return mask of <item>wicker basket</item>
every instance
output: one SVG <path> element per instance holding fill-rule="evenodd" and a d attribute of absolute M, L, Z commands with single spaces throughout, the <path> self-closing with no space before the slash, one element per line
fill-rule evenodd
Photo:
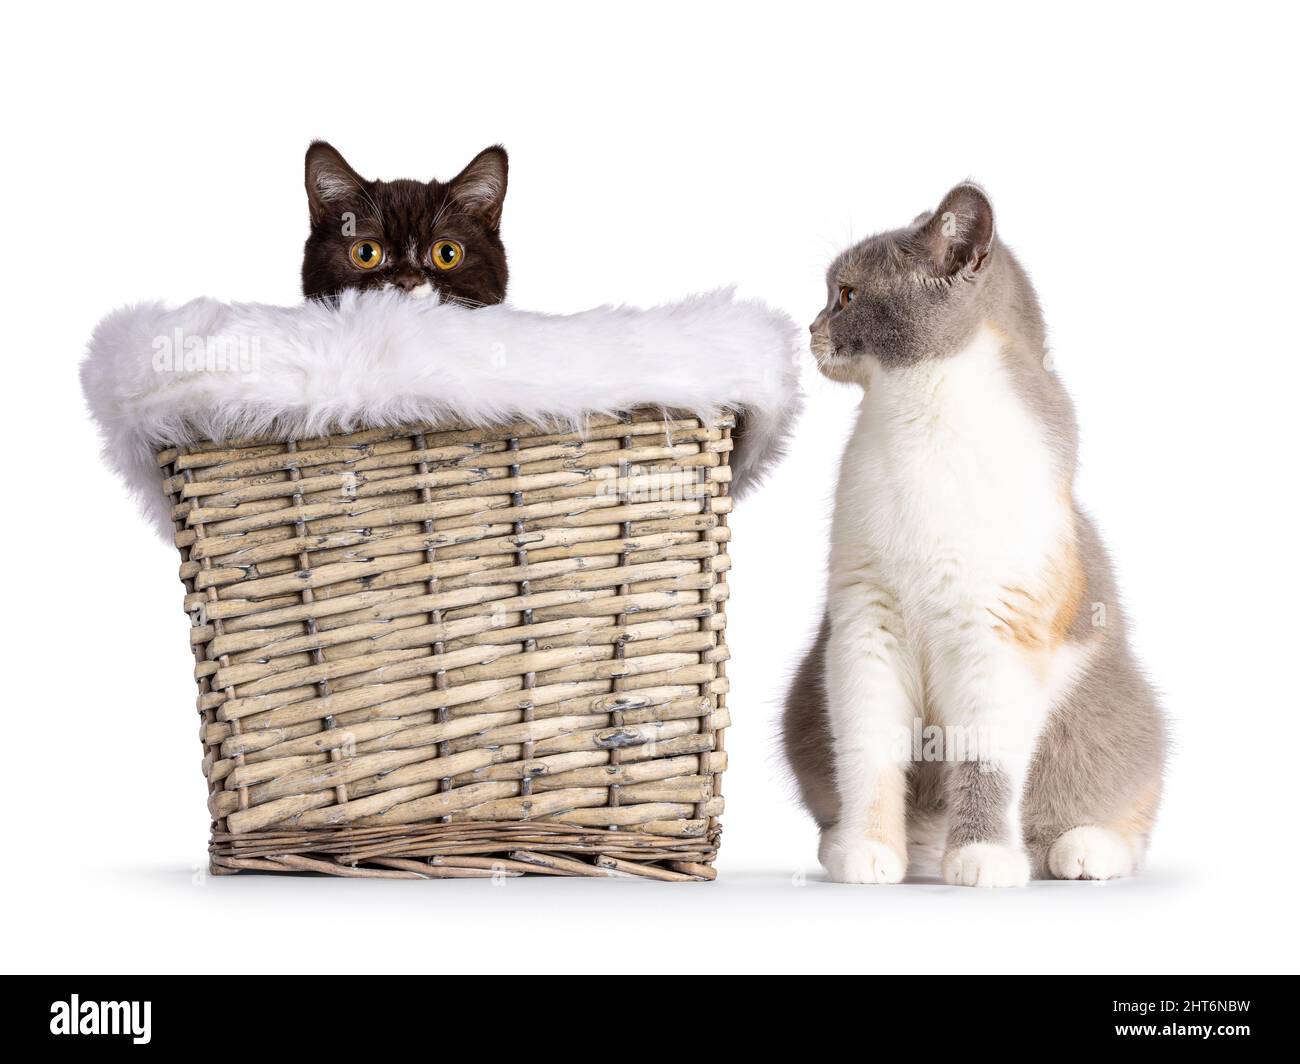
<path fill-rule="evenodd" d="M 727 684 L 724 634 L 732 419 L 673 418 L 658 411 L 593 419 L 582 434 L 550 434 L 524 424 L 498 429 L 413 426 L 312 439 L 192 445 L 159 453 L 173 507 L 194 650 L 213 829 L 210 851 L 213 872 L 285 871 L 393 878 L 462 878 L 522 875 L 635 876 L 659 880 L 711 880 L 718 844 Z"/>

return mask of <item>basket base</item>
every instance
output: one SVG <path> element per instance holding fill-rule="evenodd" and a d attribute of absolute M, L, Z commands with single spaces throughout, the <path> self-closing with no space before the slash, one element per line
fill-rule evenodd
<path fill-rule="evenodd" d="M 478 823 L 438 821 L 372 828 L 346 828 L 306 831 L 268 831 L 234 834 L 213 830 L 209 848 L 211 873 L 221 875 L 249 872 L 323 874 L 347 877 L 398 879 L 510 878 L 528 875 L 638 878 L 665 881 L 698 881 L 714 879 L 713 860 L 717 851 L 719 829 L 701 837 L 677 838 L 619 830 L 583 827 L 540 820 L 536 821 Z"/>

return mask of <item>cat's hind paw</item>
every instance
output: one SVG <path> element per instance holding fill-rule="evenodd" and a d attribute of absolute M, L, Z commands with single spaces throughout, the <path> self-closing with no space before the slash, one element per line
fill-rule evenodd
<path fill-rule="evenodd" d="M 1103 880 L 1131 875 L 1134 869 L 1134 859 L 1129 845 L 1120 834 L 1106 827 L 1085 825 L 1071 829 L 1060 836 L 1048 851 L 1047 861 L 1048 871 L 1054 878 L 1074 880 L 1080 879 Z"/>
<path fill-rule="evenodd" d="M 950 885 L 981 887 L 1017 887 L 1026 885 L 1030 877 L 1030 863 L 1024 851 L 1002 843 L 970 843 L 950 851 L 944 856 L 941 867 L 944 881 Z"/>
<path fill-rule="evenodd" d="M 823 836 L 819 857 L 831 879 L 840 883 L 865 884 L 888 884 L 901 882 L 906 872 L 907 859 L 886 843 L 865 837 L 847 837 L 834 831 Z"/>

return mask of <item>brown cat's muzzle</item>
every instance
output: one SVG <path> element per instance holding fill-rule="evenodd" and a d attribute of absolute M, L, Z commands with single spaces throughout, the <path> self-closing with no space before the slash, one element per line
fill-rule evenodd
<path fill-rule="evenodd" d="M 421 273 L 414 271 L 403 271 L 396 274 L 390 283 L 408 293 L 423 284 L 427 283 L 427 278 Z"/>

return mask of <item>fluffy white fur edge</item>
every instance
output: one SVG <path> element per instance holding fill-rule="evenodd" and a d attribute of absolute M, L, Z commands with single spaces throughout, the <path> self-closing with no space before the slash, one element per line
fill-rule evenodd
<path fill-rule="evenodd" d="M 167 540 L 174 533 L 154 453 L 169 445 L 261 435 L 285 438 L 428 421 L 491 424 L 514 418 L 581 429 L 585 414 L 620 412 L 643 404 L 704 414 L 726 408 L 744 413 L 733 457 L 733 492 L 741 496 L 778 460 L 801 403 L 797 364 L 802 347 L 790 317 L 758 302 L 737 300 L 728 289 L 648 309 L 606 306 L 571 315 L 550 315 L 497 306 L 473 310 L 412 300 L 395 293 L 348 294 L 336 308 L 314 302 L 288 308 L 200 299 L 172 309 L 156 302 L 118 309 L 97 326 L 81 368 L 82 390 L 104 441 L 104 459 L 118 472 Z M 185 370 L 182 348 L 192 340 L 232 361 Z"/>

